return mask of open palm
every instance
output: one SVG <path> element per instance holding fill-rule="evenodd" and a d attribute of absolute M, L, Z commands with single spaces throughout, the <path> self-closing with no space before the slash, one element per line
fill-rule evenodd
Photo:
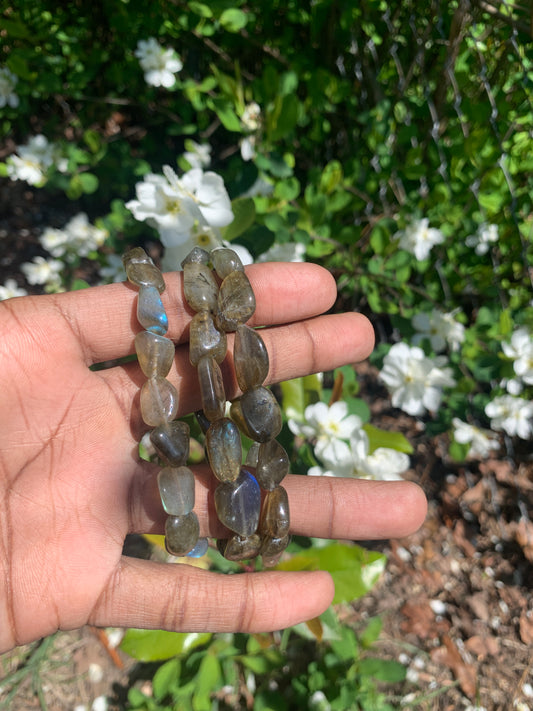
<path fill-rule="evenodd" d="M 331 601 L 333 591 L 330 576 L 321 572 L 282 573 L 277 571 L 226 577 L 184 565 L 172 565 L 134 559 L 121 555 L 127 533 L 162 533 L 164 520 L 156 484 L 156 466 L 139 460 L 136 446 L 143 432 L 138 393 L 144 378 L 136 362 L 101 370 L 89 370 L 90 365 L 134 353 L 136 291 L 123 283 L 52 296 L 28 297 L 0 302 L 0 404 L 2 415 L 0 431 L 0 652 L 59 630 L 76 628 L 85 624 L 145 627 L 195 631 L 280 629 L 321 613 Z M 319 316 L 335 302 L 335 284 L 326 270 L 308 264 L 266 264 L 247 268 L 258 302 L 253 324 L 270 326 L 262 331 L 271 359 L 270 383 L 336 367 L 365 358 L 374 344 L 370 324 L 357 313 Z M 293 533 L 346 539 L 402 536 L 419 527 L 425 513 L 425 499 L 418 488 L 410 484 L 290 477 L 285 480 L 291 506 Z M 180 273 L 165 274 L 167 288 L 162 297 L 171 323 L 168 335 L 177 343 L 176 358 L 169 377 L 180 393 L 180 416 L 199 408 L 196 374 L 187 359 L 187 330 L 191 314 L 183 303 Z M 222 534 L 211 504 L 213 479 L 206 468 L 197 468 L 196 507 L 204 536 Z M 223 365 L 228 398 L 237 393 L 229 362 Z"/>

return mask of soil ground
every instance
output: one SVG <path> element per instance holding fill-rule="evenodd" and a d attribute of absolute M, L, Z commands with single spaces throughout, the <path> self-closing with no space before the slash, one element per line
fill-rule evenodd
<path fill-rule="evenodd" d="M 371 405 L 373 425 L 404 432 L 415 448 L 409 478 L 424 487 L 430 505 L 426 522 L 418 533 L 405 540 L 365 543 L 388 554 L 388 565 L 380 582 L 368 596 L 338 610 L 341 617 L 357 627 L 370 616 L 381 615 L 384 627 L 376 648 L 383 658 L 401 659 L 409 666 L 408 681 L 393 689 L 398 707 L 448 711 L 479 707 L 488 711 L 533 710 L 533 526 L 526 512 L 533 510 L 533 457 L 525 445 L 514 452 L 504 440 L 499 458 L 458 464 L 446 460 L 447 441 L 429 437 L 419 421 L 392 409 L 386 393 L 379 384 L 376 371 L 366 362 L 357 366 L 362 396 Z M 111 709 L 119 709 L 124 689 L 139 672 L 135 663 L 113 647 L 113 636 L 89 628 L 58 634 L 49 640 L 0 656 L 0 708 L 14 711 L 90 709 L 96 698 L 108 695 Z M 19 184 L 0 181 L 0 283 L 11 277 L 31 293 L 38 293 L 40 287 L 27 287 L 19 266 L 42 252 L 37 239 L 45 225 L 61 227 L 77 209 Z"/>

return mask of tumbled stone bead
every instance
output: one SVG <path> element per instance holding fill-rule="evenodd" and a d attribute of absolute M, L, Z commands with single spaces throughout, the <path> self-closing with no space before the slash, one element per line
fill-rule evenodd
<path fill-rule="evenodd" d="M 218 276 L 221 280 L 225 279 L 232 271 L 244 271 L 244 268 L 241 259 L 235 251 L 229 248 L 222 247 L 212 250 L 211 255 L 211 260 L 214 268 Z"/>
<path fill-rule="evenodd" d="M 286 491 L 283 487 L 279 486 L 274 489 L 267 492 L 263 504 L 260 520 L 260 527 L 261 535 L 273 538 L 281 538 L 288 534 L 290 527 L 290 520 L 288 496 Z"/>
<path fill-rule="evenodd" d="M 226 400 L 222 375 L 220 368 L 214 359 L 207 355 L 199 360 L 197 371 L 202 402 L 202 408 L 205 415 L 209 421 L 213 421 L 224 416 Z"/>
<path fill-rule="evenodd" d="M 156 427 L 172 420 L 176 417 L 178 406 L 178 395 L 174 386 L 167 379 L 160 377 L 154 377 L 147 380 L 143 385 L 140 392 L 140 406 L 142 418 L 146 424 L 151 426 Z"/>
<path fill-rule="evenodd" d="M 261 538 L 257 533 L 246 537 L 236 535 L 228 539 L 217 539 L 217 546 L 222 555 L 228 560 L 233 561 L 240 561 L 256 557 L 259 553 L 261 545 Z"/>
<path fill-rule="evenodd" d="M 211 270 L 206 265 L 194 262 L 184 265 L 184 290 L 185 298 L 190 307 L 197 312 L 206 310 L 215 311 L 217 307 L 217 300 L 219 288 Z"/>
<path fill-rule="evenodd" d="M 281 430 L 282 424 L 281 412 L 278 404 L 272 392 L 262 386 L 246 392 L 232 403 L 230 412 L 232 419 L 236 422 L 243 433 L 251 439 L 262 443 L 275 438 Z"/>
<path fill-rule="evenodd" d="M 278 486 L 288 473 L 289 469 L 289 458 L 283 446 L 277 440 L 273 439 L 259 445 L 258 449 L 256 471 L 256 477 L 261 487 L 266 490 L 271 490 Z"/>
<path fill-rule="evenodd" d="M 214 494 L 216 512 L 221 523 L 234 532 L 244 537 L 248 536 L 255 532 L 259 522 L 261 502 L 261 495 L 259 485 L 254 477 L 246 468 L 242 467 L 236 482 L 219 484 Z"/>
<path fill-rule="evenodd" d="M 179 516 L 168 516 L 165 523 L 165 542 L 167 550 L 171 555 L 178 556 L 184 556 L 194 549 L 198 542 L 200 528 L 198 519 L 195 512 L 191 511 L 190 513 Z"/>
<path fill-rule="evenodd" d="M 187 467 L 181 466 L 179 467 L 165 467 L 161 469 L 158 475 L 158 486 L 162 504 L 166 513 L 173 516 L 180 516 L 189 513 L 194 508 L 195 496 L 195 482 L 193 472 Z"/>
<path fill-rule="evenodd" d="M 152 286 L 141 286 L 139 290 L 137 306 L 137 318 L 140 324 L 147 330 L 155 333 L 159 335 L 164 335 L 168 329 L 168 319 L 161 300 L 160 294 L 157 288 Z"/>
<path fill-rule="evenodd" d="M 284 551 L 290 542 L 290 537 L 288 534 L 284 536 L 276 538 L 268 537 L 262 537 L 262 543 L 260 552 L 263 557 L 263 563 L 265 558 L 276 556 Z"/>
<path fill-rule="evenodd" d="M 227 347 L 227 338 L 226 333 L 216 328 L 212 314 L 207 311 L 201 311 L 195 315 L 191 321 L 189 329 L 189 356 L 191 364 L 196 367 L 201 357 L 208 355 L 214 358 L 220 364 L 225 358 Z"/>
<path fill-rule="evenodd" d="M 122 258 L 125 270 L 129 263 L 143 263 L 148 264 L 154 262 L 152 260 L 142 247 L 133 247 L 125 252 Z"/>
<path fill-rule="evenodd" d="M 237 328 L 234 346 L 234 363 L 236 378 L 240 389 L 244 392 L 259 386 L 263 384 L 267 377 L 269 369 L 269 358 L 267 350 L 263 340 L 259 333 L 255 330 L 241 323 Z"/>
<path fill-rule="evenodd" d="M 183 260 L 181 264 L 182 269 L 185 269 L 185 265 L 194 263 L 208 265 L 210 258 L 210 253 L 196 245 Z"/>
<path fill-rule="evenodd" d="M 148 331 L 142 331 L 137 334 L 135 338 L 135 347 L 139 364 L 144 374 L 148 377 L 154 377 L 156 376 L 165 377 L 170 370 L 175 354 L 175 348 L 173 342 L 169 339 L 155 333 Z"/>
<path fill-rule="evenodd" d="M 209 543 L 207 538 L 200 538 L 197 543 L 192 550 L 187 553 L 187 557 L 194 558 L 200 558 L 206 554 L 209 547 Z"/>
<path fill-rule="evenodd" d="M 242 448 L 240 434 L 236 425 L 229 418 L 222 418 L 212 423 L 207 431 L 206 438 L 206 447 L 210 466 L 218 480 L 222 482 L 232 482 L 236 480 L 239 475 L 242 462 Z"/>
<path fill-rule="evenodd" d="M 170 464 L 177 466 L 184 464 L 187 460 L 189 455 L 190 431 L 188 425 L 184 422 L 178 420 L 174 420 L 163 424 L 153 429 L 150 433 L 150 440 L 159 457 Z"/>
<path fill-rule="evenodd" d="M 151 286 L 156 288 L 160 294 L 165 290 L 165 283 L 162 275 L 159 269 L 153 264 L 152 260 L 146 262 L 130 261 L 125 264 L 126 273 L 129 281 L 137 286 Z"/>
<path fill-rule="evenodd" d="M 238 325 L 247 322 L 254 312 L 256 304 L 254 294 L 248 278 L 244 272 L 238 271 L 233 271 L 225 278 L 220 286 L 218 297 L 218 312 L 216 318 L 217 325 L 221 330 L 228 331 L 235 331 Z"/>
<path fill-rule="evenodd" d="M 262 446 L 257 442 L 252 442 L 252 443 L 246 455 L 245 461 L 245 465 L 253 468 L 257 468 L 259 446 Z"/>

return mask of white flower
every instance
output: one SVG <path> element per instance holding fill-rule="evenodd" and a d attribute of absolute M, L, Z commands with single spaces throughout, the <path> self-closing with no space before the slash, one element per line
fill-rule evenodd
<path fill-rule="evenodd" d="M 348 407 L 345 401 L 339 401 L 330 406 L 320 402 L 307 406 L 304 413 L 304 422 L 299 422 L 293 419 L 289 419 L 289 427 L 294 434 L 310 439 L 316 439 L 315 450 L 316 455 L 325 462 L 337 464 L 350 460 L 350 448 L 344 440 L 350 436 L 354 429 L 361 427 L 362 422 L 357 415 L 348 415 Z"/>
<path fill-rule="evenodd" d="M 456 442 L 463 444 L 471 444 L 466 457 L 474 457 L 485 458 L 489 456 L 492 450 L 499 449 L 500 445 L 496 439 L 496 435 L 490 431 L 479 428 L 462 421 L 458 418 L 453 418 L 452 422 L 454 429 L 453 435 Z"/>
<path fill-rule="evenodd" d="M 110 254 L 105 257 L 106 264 L 99 268 L 99 274 L 104 284 L 108 283 L 125 281 L 126 275 L 124 268 L 122 258 L 118 255 L 114 254 Z"/>
<path fill-rule="evenodd" d="M 246 136 L 240 139 L 239 143 L 241 155 L 242 159 L 247 162 L 253 159 L 256 155 L 256 137 L 252 135 Z"/>
<path fill-rule="evenodd" d="M 107 236 L 107 231 L 96 227 L 89 223 L 87 215 L 83 213 L 79 213 L 66 224 L 63 230 L 52 228 L 46 228 L 40 238 L 41 245 L 55 257 L 65 257 L 67 260 L 86 256 L 91 252 L 97 250 L 104 242 Z"/>
<path fill-rule="evenodd" d="M 9 156 L 6 162 L 9 177 L 13 180 L 24 180 L 33 185 L 42 185 L 46 179 L 46 173 L 56 160 L 57 152 L 56 146 L 48 141 L 44 135 L 39 134 L 30 138 L 26 145 L 17 146 L 17 154 Z"/>
<path fill-rule="evenodd" d="M 0 285 L 0 301 L 15 297 L 28 295 L 25 289 L 18 287 L 17 283 L 13 278 L 9 278 L 5 281 L 4 286 Z"/>
<path fill-rule="evenodd" d="M 502 343 L 502 349 L 507 357 L 514 360 L 513 367 L 516 375 L 529 385 L 533 385 L 533 339 L 527 328 L 522 327 L 515 330 L 511 337 L 511 343 Z"/>
<path fill-rule="evenodd" d="M 58 229 L 47 227 L 39 239 L 41 246 L 49 252 L 54 257 L 59 257 L 63 256 L 66 250 L 68 241 L 68 236 L 65 231 Z"/>
<path fill-rule="evenodd" d="M 208 228 L 218 228 L 228 225 L 233 219 L 231 203 L 222 178 L 214 172 L 204 172 L 200 169 L 192 169 L 179 178 L 169 166 L 163 166 L 163 175 L 148 174 L 143 182 L 136 185 L 136 199 L 127 203 L 126 207 L 131 210 L 137 220 L 145 221 L 158 230 L 162 243 L 166 248 L 182 245 L 193 237 L 193 227 L 200 234 Z"/>
<path fill-rule="evenodd" d="M 366 432 L 359 427 L 352 431 L 350 436 L 349 455 L 339 458 L 335 461 L 328 459 L 328 451 L 324 457 L 325 469 L 319 466 L 311 467 L 308 471 L 309 476 L 351 477 L 378 480 L 398 480 L 403 477 L 399 476 L 409 468 L 410 460 L 408 454 L 387 448 L 377 448 L 373 453 L 369 455 L 369 441 Z"/>
<path fill-rule="evenodd" d="M 415 334 L 412 339 L 413 345 L 417 345 L 425 338 L 429 339 L 431 345 L 436 352 L 443 351 L 448 344 L 453 351 L 458 350 L 465 337 L 465 329 L 462 323 L 455 320 L 454 316 L 458 313 L 458 308 L 450 313 L 444 313 L 435 309 L 429 313 L 423 312 L 415 314 L 412 319 L 412 325 L 419 333 Z"/>
<path fill-rule="evenodd" d="M 18 81 L 18 77 L 6 67 L 0 67 L 0 108 L 3 108 L 8 105 L 13 108 L 17 108 L 19 104 L 19 96 L 13 91 Z"/>
<path fill-rule="evenodd" d="M 487 253 L 491 244 L 497 242 L 499 238 L 498 231 L 498 226 L 494 224 L 483 224 L 478 227 L 476 234 L 467 236 L 465 242 L 467 246 L 476 248 L 475 249 L 476 254 L 480 256 Z"/>
<path fill-rule="evenodd" d="M 240 197 L 269 196 L 273 193 L 274 189 L 274 185 L 266 180 L 265 178 L 259 176 L 249 189 L 240 195 Z"/>
<path fill-rule="evenodd" d="M 36 256 L 31 263 L 25 263 L 21 265 L 21 269 L 30 285 L 45 284 L 55 289 L 59 287 L 61 282 L 60 274 L 64 264 L 60 260 L 54 259 L 46 260 L 43 256 Z"/>
<path fill-rule="evenodd" d="M 175 82 L 175 74 L 180 71 L 183 67 L 181 60 L 173 49 L 166 49 L 161 46 L 154 37 L 152 37 L 147 40 L 140 40 L 134 53 L 139 60 L 140 65 L 144 72 L 144 77 L 147 84 L 154 86 L 162 86 L 166 88 L 172 87 Z"/>
<path fill-rule="evenodd" d="M 185 141 L 185 146 L 187 150 L 184 153 L 184 157 L 192 168 L 205 168 L 209 166 L 211 162 L 211 146 L 208 144 L 199 144 L 190 139 Z"/>
<path fill-rule="evenodd" d="M 491 419 L 491 428 L 504 431 L 510 436 L 517 436 L 523 439 L 529 439 L 533 434 L 533 402 L 526 400 L 523 398 L 510 395 L 502 395 L 495 398 L 485 406 L 485 414 Z"/>
<path fill-rule="evenodd" d="M 261 121 L 261 107 L 255 102 L 251 102 L 245 106 L 244 110 L 241 116 L 241 121 L 244 127 L 247 131 L 254 132 L 260 127 Z"/>
<path fill-rule="evenodd" d="M 306 252 L 305 247 L 303 244 L 295 242 L 296 243 L 275 244 L 268 250 L 257 258 L 257 262 L 300 262 L 304 261 Z"/>
<path fill-rule="evenodd" d="M 432 412 L 438 410 L 442 397 L 442 388 L 455 386 L 450 367 L 442 367 L 447 360 L 440 356 L 433 359 L 426 357 L 421 348 L 415 346 L 411 347 L 404 343 L 398 343 L 393 345 L 385 357 L 380 376 L 389 389 L 393 406 L 398 407 L 411 415 L 422 415 L 428 410 Z"/>
<path fill-rule="evenodd" d="M 425 218 L 424 219 L 415 221 L 394 235 L 392 239 L 399 239 L 399 246 L 414 255 L 420 261 L 427 258 L 433 246 L 443 242 L 445 238 L 444 234 L 440 230 L 433 228 L 429 228 L 429 219 Z"/>

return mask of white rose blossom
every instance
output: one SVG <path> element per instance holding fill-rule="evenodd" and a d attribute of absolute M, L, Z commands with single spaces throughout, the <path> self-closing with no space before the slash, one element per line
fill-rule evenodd
<path fill-rule="evenodd" d="M 513 368 L 517 376 L 525 383 L 529 385 L 533 385 L 533 338 L 527 328 L 521 327 L 513 332 L 510 343 L 502 342 L 502 350 L 507 357 L 513 360 Z"/>
<path fill-rule="evenodd" d="M 426 411 L 435 412 L 440 405 L 442 398 L 442 388 L 447 387 L 453 387 L 455 383 L 450 367 L 443 367 L 446 363 L 446 358 L 439 356 L 433 359 L 426 356 L 421 348 L 403 343 L 398 343 L 393 345 L 385 357 L 383 368 L 380 373 L 380 377 L 389 389 L 393 406 L 401 409 L 408 414 L 415 416 L 424 415 Z"/>
<path fill-rule="evenodd" d="M 5 281 L 4 285 L 0 285 L 0 300 L 5 300 L 16 297 L 23 296 L 27 295 L 28 292 L 24 289 L 18 286 L 17 282 L 13 278 L 9 278 Z"/>
<path fill-rule="evenodd" d="M 529 439 L 533 434 L 533 402 L 520 397 L 516 397 L 511 395 L 504 395 L 496 397 L 486 405 L 485 412 L 491 421 L 491 428 L 497 430 L 502 430 L 510 436 L 517 436 L 523 439 Z"/>
<path fill-rule="evenodd" d="M 179 72 L 183 67 L 181 60 L 173 49 L 166 49 L 161 46 L 155 38 L 151 37 L 147 40 L 140 40 L 134 53 L 139 60 L 140 65 L 144 72 L 144 77 L 147 84 L 158 87 L 170 88 L 175 84 L 175 74 Z"/>
<path fill-rule="evenodd" d="M 397 232 L 392 239 L 399 239 L 399 247 L 411 253 L 420 261 L 427 259 L 431 250 L 434 245 L 442 243 L 445 238 L 444 234 L 438 229 L 429 227 L 429 220 L 425 218 L 413 222 L 404 229 Z"/>
<path fill-rule="evenodd" d="M 442 352 L 448 345 L 453 352 L 458 350 L 465 337 L 465 326 L 454 318 L 460 309 L 456 309 L 448 314 L 435 309 L 429 313 L 423 312 L 415 314 L 412 319 L 412 325 L 419 332 L 413 336 L 412 341 L 413 345 L 419 345 L 421 341 L 425 338 L 429 339 L 432 347 L 436 352 Z"/>
<path fill-rule="evenodd" d="M 9 106 L 12 108 L 17 108 L 19 104 L 19 98 L 14 90 L 18 82 L 18 77 L 6 67 L 0 67 L 0 108 L 4 108 L 5 106 Z"/>
<path fill-rule="evenodd" d="M 479 257 L 485 254 L 489 251 L 491 244 L 495 243 L 499 240 L 498 226 L 494 224 L 485 224 L 485 223 L 479 226 L 475 234 L 467 236 L 465 242 L 467 246 L 475 248 L 475 252 Z"/>
<path fill-rule="evenodd" d="M 453 436 L 456 442 L 460 444 L 470 444 L 467 457 L 486 459 L 490 455 L 491 451 L 499 449 L 500 445 L 494 433 L 488 430 L 482 429 L 464 422 L 458 418 L 453 418 L 452 422 L 454 429 Z"/>
<path fill-rule="evenodd" d="M 347 403 L 343 401 L 338 401 L 329 406 L 322 401 L 305 407 L 303 423 L 294 419 L 289 419 L 288 424 L 291 431 L 295 434 L 311 440 L 316 440 L 315 447 L 315 453 L 321 459 L 330 463 L 341 463 L 351 459 L 349 446 L 346 441 L 354 430 L 360 428 L 362 423 L 360 418 L 356 415 L 349 415 Z"/>

